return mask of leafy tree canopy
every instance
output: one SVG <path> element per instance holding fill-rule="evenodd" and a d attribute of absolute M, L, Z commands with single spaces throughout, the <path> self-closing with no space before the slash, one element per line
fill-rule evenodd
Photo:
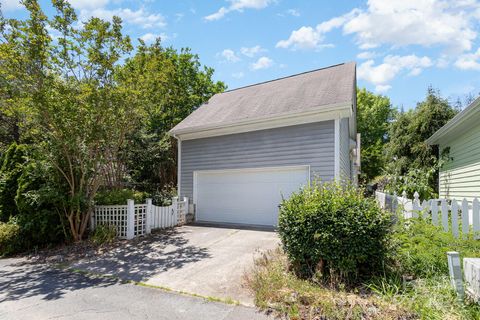
<path fill-rule="evenodd" d="M 16 141 L 27 141 L 38 147 L 56 176 L 51 180 L 67 188 L 60 206 L 63 218 L 67 220 L 72 238 L 77 241 L 83 239 L 93 207 L 95 195 L 100 187 L 126 180 L 129 172 L 134 178 L 153 176 L 164 184 L 176 182 L 175 166 L 176 146 L 166 132 L 213 94 L 225 88 L 224 83 L 212 81 L 213 69 L 202 67 L 197 56 L 184 48 L 180 53 L 171 48 L 163 48 L 159 41 L 148 47 L 142 42 L 135 55 L 129 58 L 134 49 L 128 36 L 122 35 L 122 20 L 116 16 L 109 22 L 93 17 L 80 25 L 74 10 L 66 0 L 52 0 L 55 15 L 47 17 L 36 0 L 22 0 L 29 15 L 26 20 L 6 19 L 0 16 L 0 120 L 7 120 L 0 125 L 0 138 L 4 137 L 3 145 Z M 142 153 L 137 160 L 128 153 L 136 140 L 148 147 L 157 146 L 153 153 Z M 126 165 L 138 160 L 139 170 L 125 170 Z"/>
<path fill-rule="evenodd" d="M 417 104 L 416 108 L 408 111 L 399 113 L 395 119 L 391 124 L 389 130 L 389 141 L 386 145 L 385 149 L 387 158 L 387 163 L 386 170 L 387 174 L 395 178 L 398 183 L 390 188 L 400 193 L 404 190 L 411 194 L 414 190 L 411 187 L 408 191 L 403 187 L 414 184 L 418 181 L 425 196 L 434 195 L 438 188 L 438 174 L 436 170 L 440 164 L 439 159 L 438 151 L 436 147 L 428 146 L 425 142 L 430 136 L 448 122 L 459 111 L 451 106 L 447 99 L 442 98 L 439 92 L 429 87 L 425 100 Z M 412 181 L 412 183 L 406 183 L 406 181 Z"/>
<path fill-rule="evenodd" d="M 395 113 L 388 97 L 381 95 L 377 95 L 363 88 L 357 90 L 357 130 L 361 135 L 361 171 L 360 180 L 363 185 L 381 174 L 385 165 L 383 149 L 385 144 L 388 140 L 388 129 Z"/>

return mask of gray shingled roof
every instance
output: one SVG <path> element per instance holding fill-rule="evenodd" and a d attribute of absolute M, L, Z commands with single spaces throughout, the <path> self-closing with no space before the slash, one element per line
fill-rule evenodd
<path fill-rule="evenodd" d="M 182 121 L 170 131 L 171 133 L 190 132 L 211 127 L 225 126 L 239 122 L 279 116 L 283 114 L 299 113 L 327 106 L 343 104 L 351 105 L 356 87 L 355 74 L 355 62 L 350 62 L 274 80 L 232 90 L 217 94 Z"/>

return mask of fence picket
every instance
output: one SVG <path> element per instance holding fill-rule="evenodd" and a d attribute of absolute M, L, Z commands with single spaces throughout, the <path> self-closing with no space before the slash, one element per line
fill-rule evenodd
<path fill-rule="evenodd" d="M 458 238 L 459 236 L 458 216 L 459 207 L 457 202 L 455 199 L 452 201 L 451 208 L 451 214 L 452 228 L 452 232 L 455 238 Z M 448 220 L 447 222 L 447 228 L 448 226 Z"/>
<path fill-rule="evenodd" d="M 475 240 L 480 238 L 480 233 L 479 235 L 480 229 L 480 203 L 478 199 L 479 198 L 475 198 L 472 203 L 472 221 L 474 236 Z"/>
<path fill-rule="evenodd" d="M 422 212 L 422 218 L 427 219 L 427 215 L 430 215 L 431 223 L 436 226 L 440 225 L 445 232 L 451 231 L 453 235 L 457 238 L 461 236 L 464 237 L 473 231 L 474 235 L 474 239 L 480 239 L 480 199 L 475 197 L 471 203 L 465 198 L 460 201 L 453 199 L 450 204 L 448 199 L 437 199 L 423 200 L 421 204 L 415 192 L 413 200 L 408 199 L 404 193 L 401 198 L 395 195 L 391 195 L 376 191 L 375 196 L 379 205 L 384 209 L 397 214 L 396 206 L 397 202 L 400 206 L 397 209 L 401 209 L 405 218 L 415 217 L 417 213 Z M 462 225 L 460 229 L 460 222 Z"/>
<path fill-rule="evenodd" d="M 423 200 L 421 207 L 422 217 L 423 218 L 425 219 L 428 214 L 430 203 L 429 201 Z"/>
<path fill-rule="evenodd" d="M 441 207 L 442 225 L 445 232 L 448 232 L 449 228 L 448 214 L 449 210 L 446 200 L 447 199 L 442 199 L 441 202 Z"/>
<path fill-rule="evenodd" d="M 431 217 L 433 225 L 438 226 L 439 222 L 438 215 L 438 210 L 439 210 L 437 201 L 435 200 L 431 200 Z"/>
<path fill-rule="evenodd" d="M 413 218 L 417 218 L 421 209 L 420 203 L 419 196 L 418 192 L 415 192 L 414 195 L 414 199 L 412 203 L 412 216 Z"/>
<path fill-rule="evenodd" d="M 469 225 L 470 227 L 469 220 L 470 222 L 469 215 L 469 205 L 468 201 L 464 198 L 462 202 L 462 232 L 464 235 L 464 236 L 468 234 L 469 232 Z"/>
<path fill-rule="evenodd" d="M 136 237 L 150 233 L 150 229 L 169 228 L 185 223 L 185 219 L 180 219 L 180 214 L 183 218 L 186 213 L 186 208 L 188 208 L 188 198 L 183 198 L 183 201 L 178 201 L 178 198 L 174 198 L 171 206 L 154 206 L 149 198 L 146 204 L 135 204 L 131 201 L 126 205 L 100 206 L 95 206 L 94 213 L 90 222 L 92 230 L 99 225 L 110 225 L 115 227 L 117 232 L 117 236 L 122 239 Z"/>

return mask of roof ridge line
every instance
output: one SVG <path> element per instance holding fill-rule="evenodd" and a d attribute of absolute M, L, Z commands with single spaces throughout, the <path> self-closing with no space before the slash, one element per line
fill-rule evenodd
<path fill-rule="evenodd" d="M 353 61 L 349 61 L 347 62 L 339 63 L 337 64 L 311 70 L 298 73 L 287 76 L 281 77 L 278 78 L 265 81 L 244 86 L 228 90 L 225 91 L 220 93 L 221 94 L 230 92 L 242 89 L 251 87 L 268 83 L 281 80 L 306 74 L 319 71 L 344 65 L 351 63 L 356 63 Z"/>

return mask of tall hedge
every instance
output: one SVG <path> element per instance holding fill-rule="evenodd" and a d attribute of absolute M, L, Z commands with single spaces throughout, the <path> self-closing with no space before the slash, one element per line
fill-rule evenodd
<path fill-rule="evenodd" d="M 306 277 L 314 276 L 333 283 L 344 283 L 351 284 L 380 272 L 390 244 L 390 235 L 392 226 L 391 217 L 379 208 L 375 201 L 364 197 L 360 191 L 351 186 L 342 186 L 336 183 L 315 183 L 310 186 L 305 187 L 282 202 L 279 217 L 279 234 L 284 248 L 294 270 L 300 275 Z"/>

